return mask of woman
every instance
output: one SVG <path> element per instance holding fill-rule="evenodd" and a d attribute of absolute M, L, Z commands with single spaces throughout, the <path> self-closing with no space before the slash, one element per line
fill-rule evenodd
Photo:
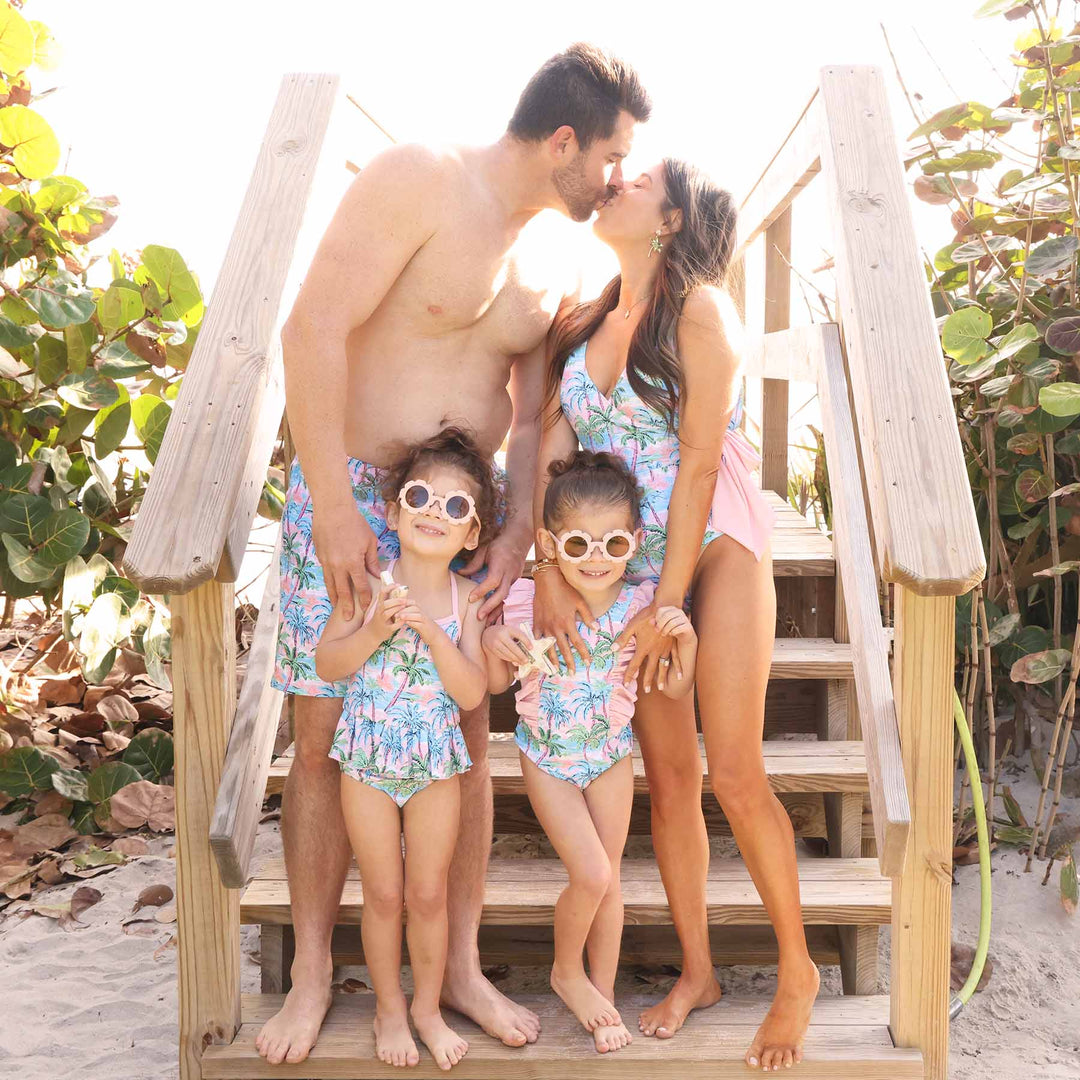
<path fill-rule="evenodd" d="M 626 574 L 657 581 L 654 601 L 625 629 L 620 641 L 635 635 L 638 648 L 628 678 L 642 673 L 633 729 L 642 749 L 651 797 L 653 842 L 683 954 L 683 971 L 670 995 L 639 1017 L 639 1029 L 647 1036 L 672 1037 L 692 1009 L 715 1004 L 721 992 L 711 964 L 705 900 L 709 847 L 700 801 L 701 772 L 692 695 L 675 701 L 648 691 L 682 675 L 671 658 L 673 640 L 660 634 L 651 618 L 663 605 L 683 605 L 688 594 L 699 643 L 697 690 L 712 785 L 776 931 L 779 948 L 778 987 L 772 1006 L 744 1057 L 749 1067 L 770 1069 L 797 1064 L 820 978 L 805 944 L 792 826 L 767 781 L 761 747 L 775 620 L 775 597 L 769 540 L 774 515 L 749 475 L 759 458 L 737 427 L 740 412 L 737 315 L 722 286 L 735 244 L 735 214 L 731 198 L 690 165 L 667 159 L 613 194 L 598 213 L 593 230 L 619 258 L 620 273 L 596 300 L 572 310 L 555 325 L 539 475 L 546 478 L 548 462 L 570 455 L 579 441 L 588 449 L 612 451 L 626 460 L 643 490 L 645 541 Z M 588 653 L 574 627 L 576 614 L 590 618 L 581 597 L 556 573 L 536 574 L 535 632 L 553 636 L 568 665 Z M 535 505 L 538 521 L 546 482 L 540 480 Z"/>

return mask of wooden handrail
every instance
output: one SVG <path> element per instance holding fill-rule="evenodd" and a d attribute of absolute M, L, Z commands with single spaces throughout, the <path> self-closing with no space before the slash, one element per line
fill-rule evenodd
<path fill-rule="evenodd" d="M 242 686 L 234 717 L 209 830 L 210 842 L 224 886 L 235 889 L 246 885 L 284 694 L 269 684 L 274 665 L 279 613 L 279 564 L 281 544 L 280 532 L 270 565 Z"/>
<path fill-rule="evenodd" d="M 279 332 L 283 299 L 303 268 L 294 257 L 328 127 L 340 95 L 337 75 L 293 73 L 284 77 L 214 292 L 125 555 L 124 570 L 145 592 L 180 594 L 217 575 L 233 581 L 256 509 L 264 473 L 283 404 Z"/>
<path fill-rule="evenodd" d="M 966 592 L 985 575 L 985 560 L 937 330 L 935 326 L 881 72 L 877 68 L 837 65 L 821 69 L 819 98 L 822 108 L 823 138 L 820 154 L 832 218 L 839 312 L 844 330 L 850 380 L 866 470 L 866 482 L 881 577 L 924 595 L 954 595 Z"/>

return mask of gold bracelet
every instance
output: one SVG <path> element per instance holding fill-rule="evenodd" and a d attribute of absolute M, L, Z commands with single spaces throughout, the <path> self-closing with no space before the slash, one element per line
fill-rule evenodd
<path fill-rule="evenodd" d="M 533 575 L 544 570 L 548 570 L 553 568 L 557 569 L 558 567 L 557 561 L 544 559 L 536 562 L 533 567 Z"/>

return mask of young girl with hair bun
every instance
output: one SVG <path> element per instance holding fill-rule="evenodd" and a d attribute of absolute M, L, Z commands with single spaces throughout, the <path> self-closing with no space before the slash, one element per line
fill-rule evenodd
<path fill-rule="evenodd" d="M 542 556 L 533 574 L 559 574 L 587 600 L 592 620 L 578 625 L 591 650 L 590 662 L 571 672 L 561 659 L 556 669 L 531 636 L 534 582 L 523 578 L 513 586 L 504 604 L 504 624 L 487 628 L 482 637 L 492 694 L 507 689 L 519 668 L 523 679 L 515 698 L 519 717 L 516 736 L 526 787 L 534 811 L 567 870 L 569 880 L 555 907 L 555 958 L 550 985 L 592 1035 L 598 1052 L 616 1051 L 632 1041 L 613 1000 L 623 921 L 619 870 L 628 831 L 633 796 L 632 731 L 636 686 L 622 683 L 635 646 L 617 650 L 614 641 L 632 618 L 652 601 L 654 582 L 632 583 L 624 579 L 626 567 L 641 542 L 640 495 L 627 465 L 611 454 L 579 451 L 565 461 L 552 463 L 536 543 Z M 662 607 L 655 620 L 675 642 L 676 674 L 662 692 L 679 698 L 692 691 L 697 638 L 682 608 Z M 589 972 L 584 971 L 583 952 L 588 954 Z"/>

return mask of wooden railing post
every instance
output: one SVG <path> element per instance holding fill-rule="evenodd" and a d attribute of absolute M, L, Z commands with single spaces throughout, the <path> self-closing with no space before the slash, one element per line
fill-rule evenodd
<path fill-rule="evenodd" d="M 762 385 L 763 404 L 762 417 L 762 447 L 761 486 L 776 492 L 786 499 L 788 490 L 789 386 L 786 380 L 764 379 Z M 766 333 L 787 329 L 790 324 L 790 300 L 791 210 L 789 206 L 765 231 L 765 264 L 764 329 Z"/>
<path fill-rule="evenodd" d="M 236 656 L 233 584 L 210 581 L 171 599 L 174 698 L 177 864 L 178 985 L 180 1040 L 180 1080 L 201 1079 L 201 1055 L 206 1044 L 231 1042 L 240 1024 L 239 923 L 239 893 L 224 887 L 209 845 L 209 828 L 236 701 Z"/>
<path fill-rule="evenodd" d="M 927 1080 L 946 1080 L 948 1063 L 951 913 L 953 730 L 951 703 L 954 681 L 955 596 L 924 597 L 898 585 L 896 596 L 893 681 L 905 772 L 912 818 L 903 873 L 893 881 L 891 956 L 891 1032 L 896 1045 L 922 1050 Z"/>

